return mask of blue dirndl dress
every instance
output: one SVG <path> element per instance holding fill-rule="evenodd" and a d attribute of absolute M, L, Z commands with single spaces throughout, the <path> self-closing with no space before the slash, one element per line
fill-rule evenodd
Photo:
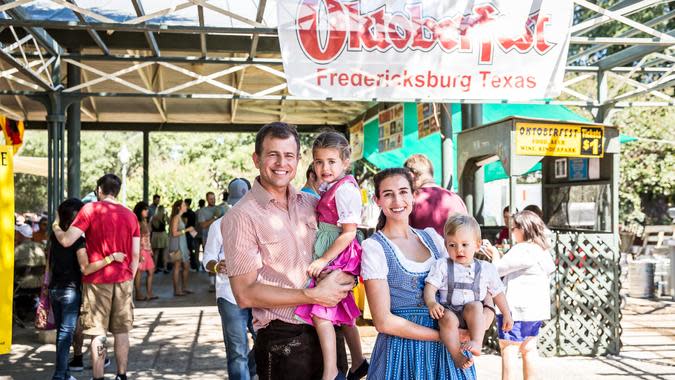
<path fill-rule="evenodd" d="M 378 380 L 382 379 L 393 380 L 405 379 L 416 380 L 422 379 L 427 380 L 476 380 L 475 366 L 463 370 L 455 367 L 450 354 L 441 342 L 436 342 L 412 340 L 380 333 L 377 337 L 371 358 L 371 362 L 368 374 L 368 380 Z M 390 242 L 380 231 L 371 237 L 382 246 L 386 257 L 389 272 L 387 278 L 391 296 L 391 312 L 416 324 L 431 328 L 438 329 L 437 321 L 432 319 L 423 299 L 423 291 L 428 271 L 417 273 L 407 271 L 399 261 Z M 414 230 L 436 259 L 442 257 L 430 235 L 425 230 Z"/>

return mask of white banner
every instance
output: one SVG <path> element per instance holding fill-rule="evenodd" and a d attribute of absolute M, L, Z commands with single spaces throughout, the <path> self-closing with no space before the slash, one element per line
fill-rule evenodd
<path fill-rule="evenodd" d="M 426 0 L 422 1 L 388 0 L 341 1 L 336 0 L 279 0 L 277 9 L 279 38 L 284 66 L 290 93 L 297 96 L 315 99 L 385 100 L 390 101 L 471 99 L 476 100 L 527 100 L 557 97 L 561 89 L 569 44 L 569 32 L 573 7 L 572 0 Z"/>

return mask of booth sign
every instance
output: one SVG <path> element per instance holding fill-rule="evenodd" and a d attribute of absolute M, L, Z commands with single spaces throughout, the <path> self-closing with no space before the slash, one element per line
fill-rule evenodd
<path fill-rule="evenodd" d="M 600 125 L 595 126 L 579 125 L 520 122 L 515 126 L 515 134 L 516 154 L 520 155 L 537 156 L 578 157 L 603 157 L 604 153 L 603 148 L 604 127 Z"/>
<path fill-rule="evenodd" d="M 431 0 L 416 2 L 401 0 L 378 1 L 298 0 L 279 0 L 277 10 L 279 39 L 285 73 L 290 93 L 297 96 L 315 99 L 398 100 L 498 99 L 525 100 L 557 97 L 561 90 L 569 43 L 569 31 L 573 8 L 573 0 L 506 1 L 472 0 Z"/>

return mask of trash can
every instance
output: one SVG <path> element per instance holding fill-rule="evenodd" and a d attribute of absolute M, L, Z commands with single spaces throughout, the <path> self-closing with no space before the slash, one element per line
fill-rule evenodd
<path fill-rule="evenodd" d="M 641 260 L 637 260 L 629 264 L 629 288 L 628 292 L 631 297 L 640 298 L 653 298 L 655 293 L 654 276 L 656 263 L 650 260 L 643 259 Z"/>

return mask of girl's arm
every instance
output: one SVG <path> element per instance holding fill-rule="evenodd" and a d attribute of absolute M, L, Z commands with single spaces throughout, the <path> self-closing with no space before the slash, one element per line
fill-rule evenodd
<path fill-rule="evenodd" d="M 496 268 L 499 276 L 503 277 L 509 274 L 530 267 L 536 263 L 531 261 L 531 260 L 526 253 L 526 249 L 523 245 L 519 247 L 520 243 L 511 248 L 502 258 L 498 253 L 492 255 L 492 263 Z"/>
<path fill-rule="evenodd" d="M 170 226 L 171 236 L 174 237 L 179 237 L 185 233 L 185 230 L 179 230 L 178 227 L 178 222 L 181 216 L 177 215 L 171 219 Z"/>
<path fill-rule="evenodd" d="M 393 315 L 390 310 L 390 290 L 386 280 L 366 280 L 364 283 L 369 304 L 373 317 L 373 322 L 378 332 L 409 339 L 425 341 L 440 341 L 440 336 L 437 330 L 419 325 L 397 316 Z"/>
<path fill-rule="evenodd" d="M 512 328 L 514 323 L 511 314 L 507 301 L 506 297 L 504 292 L 502 292 L 493 297 L 495 305 L 499 308 L 502 313 L 503 317 L 503 322 L 502 331 L 510 331 Z"/>
<path fill-rule="evenodd" d="M 342 225 L 342 232 L 329 248 L 325 252 L 322 257 L 311 263 L 308 269 L 308 274 L 313 277 L 318 277 L 323 268 L 329 264 L 334 259 L 343 251 L 347 248 L 352 241 L 356 238 L 357 230 L 357 225 L 349 223 Z"/>
<path fill-rule="evenodd" d="M 76 253 L 81 272 L 85 275 L 88 275 L 97 271 L 108 265 L 114 261 L 122 262 L 125 258 L 125 254 L 120 252 L 116 252 L 108 256 L 103 259 L 90 263 L 85 248 L 81 248 L 76 251 Z"/>

